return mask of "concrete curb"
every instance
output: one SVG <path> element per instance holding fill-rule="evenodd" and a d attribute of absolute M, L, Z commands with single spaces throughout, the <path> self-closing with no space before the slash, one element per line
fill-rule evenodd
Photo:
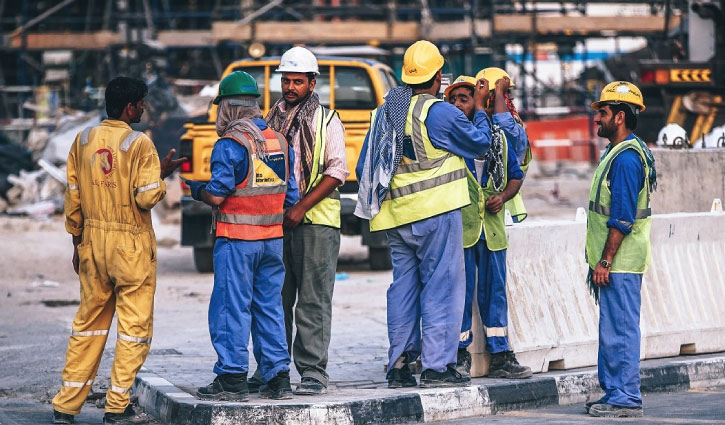
<path fill-rule="evenodd" d="M 221 425 L 241 423 L 260 424 L 391 424 L 407 422 L 428 422 L 494 414 L 498 412 L 556 405 L 582 403 L 601 396 L 595 369 L 536 375 L 530 380 L 510 381 L 486 379 L 475 379 L 470 387 L 398 390 L 378 389 L 349 389 L 339 390 L 322 398 L 296 397 L 292 400 L 276 401 L 262 400 L 253 395 L 248 403 L 214 402 L 201 401 L 163 378 L 144 370 L 137 376 L 134 390 L 142 407 L 166 425 Z M 641 387 L 643 392 L 671 392 L 725 384 L 725 354 L 711 356 L 683 357 L 655 360 L 641 366 Z"/>

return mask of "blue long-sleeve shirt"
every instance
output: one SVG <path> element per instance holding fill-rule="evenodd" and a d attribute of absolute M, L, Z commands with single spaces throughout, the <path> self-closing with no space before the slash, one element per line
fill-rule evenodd
<path fill-rule="evenodd" d="M 248 169 L 248 154 L 246 148 L 234 140 L 227 138 L 222 138 L 215 143 L 211 156 L 210 163 L 212 178 L 206 186 L 206 191 L 215 196 L 226 197 L 233 193 L 237 185 L 241 183 L 247 175 Z M 285 209 L 299 201 L 299 195 L 294 173 L 290 170 L 284 205 Z M 263 119 L 254 119 L 253 121 L 261 131 L 268 127 Z M 289 164 L 294 164 L 294 150 L 289 144 Z"/>
<path fill-rule="evenodd" d="M 610 182 L 611 200 L 610 217 L 607 223 L 607 228 L 615 228 L 627 235 L 631 232 L 635 219 L 638 195 L 645 183 L 644 166 L 638 153 L 632 149 L 625 149 L 613 161 L 608 176 Z M 633 139 L 635 135 L 631 134 L 625 140 Z"/>
<path fill-rule="evenodd" d="M 477 111 L 474 116 L 473 123 L 456 107 L 446 102 L 436 102 L 429 110 L 425 123 L 430 140 L 434 147 L 444 150 L 465 158 L 479 158 L 485 155 L 490 145 L 491 131 L 491 122 L 485 111 Z M 368 147 L 370 132 L 367 132 L 356 167 L 356 176 L 362 176 L 364 161 Z"/>
<path fill-rule="evenodd" d="M 522 164 L 525 158 L 527 149 L 528 137 L 523 127 L 517 123 L 509 112 L 493 114 L 493 123 L 499 125 L 504 132 L 510 144 L 513 148 L 519 164 Z M 508 151 L 512 151 L 510 147 Z"/>
<path fill-rule="evenodd" d="M 513 150 L 511 143 L 507 141 L 508 146 L 507 165 L 507 176 L 508 180 L 520 180 L 524 178 L 524 174 L 517 159 L 516 154 Z M 482 175 L 479 176 L 475 166 L 475 160 L 466 158 L 465 161 L 467 166 L 477 180 L 484 186 L 488 183 L 489 175 L 486 171 L 487 164 L 484 162 Z"/>

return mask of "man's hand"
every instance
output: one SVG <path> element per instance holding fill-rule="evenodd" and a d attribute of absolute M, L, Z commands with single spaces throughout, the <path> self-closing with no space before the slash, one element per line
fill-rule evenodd
<path fill-rule="evenodd" d="M 201 190 L 206 187 L 206 183 L 189 180 L 184 179 L 184 183 L 189 186 L 192 198 L 198 201 L 203 201 L 201 198 Z"/>
<path fill-rule="evenodd" d="M 609 281 L 609 277 L 610 269 L 602 266 L 598 262 L 594 270 L 593 276 L 593 280 L 596 285 L 603 287 L 607 285 Z"/>
<path fill-rule="evenodd" d="M 76 245 L 74 245 L 74 250 L 72 259 L 73 269 L 78 276 L 79 272 L 79 260 L 78 249 Z"/>
<path fill-rule="evenodd" d="M 485 105 L 490 93 L 489 85 L 487 79 L 479 79 L 476 84 L 474 92 L 474 106 L 476 110 L 485 110 Z"/>
<path fill-rule="evenodd" d="M 297 227 L 301 222 L 304 218 L 305 214 L 307 211 L 301 203 L 297 203 L 286 211 L 284 214 L 283 226 L 289 228 L 293 229 Z"/>
<path fill-rule="evenodd" d="M 175 160 L 170 159 L 175 155 L 176 151 L 175 149 L 171 149 L 167 155 L 161 160 L 161 179 L 163 180 L 167 177 L 187 159 L 183 157 Z"/>
<path fill-rule="evenodd" d="M 494 214 L 500 212 L 504 204 L 503 197 L 499 194 L 490 196 L 485 202 L 486 210 Z"/>
<path fill-rule="evenodd" d="M 497 96 L 501 95 L 502 96 L 505 94 L 510 87 L 510 80 L 508 77 L 504 77 L 496 81 L 495 86 L 495 92 Z"/>

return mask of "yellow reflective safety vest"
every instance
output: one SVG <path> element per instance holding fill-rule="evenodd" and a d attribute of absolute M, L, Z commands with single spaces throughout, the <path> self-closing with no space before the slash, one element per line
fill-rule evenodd
<path fill-rule="evenodd" d="M 481 186 L 472 173 L 467 168 L 467 182 L 470 204 L 462 208 L 461 211 L 463 226 L 463 244 L 464 248 L 469 248 L 473 246 L 479 241 L 483 228 L 483 223 L 485 216 L 485 198 Z"/>
<path fill-rule="evenodd" d="M 625 236 L 612 261 L 611 273 L 630 273 L 641 274 L 647 271 L 651 258 L 650 243 L 651 216 L 649 182 L 649 169 L 644 151 L 639 141 L 635 138 L 621 142 L 613 148 L 609 148 L 596 170 L 591 184 L 586 239 L 586 257 L 590 268 L 594 270 L 601 257 L 609 232 L 606 224 L 610 217 L 611 199 L 610 183 L 608 179 L 608 174 L 615 158 L 623 151 L 629 149 L 635 150 L 640 156 L 644 169 L 645 183 L 638 195 L 635 221 L 630 234 Z"/>
<path fill-rule="evenodd" d="M 514 197 L 505 203 L 504 208 L 509 210 L 514 223 L 519 223 L 525 220 L 528 214 L 523 201 L 523 198 L 520 190 Z M 532 159 L 532 155 L 530 143 L 527 140 L 527 148 L 523 164 L 520 164 L 521 170 L 526 174 Z"/>
<path fill-rule="evenodd" d="M 411 142 L 411 152 L 403 157 L 390 184 L 390 188 L 380 208 L 379 212 L 370 222 L 370 231 L 376 231 L 394 228 L 428 218 L 464 207 L 470 203 L 466 178 L 466 166 L 463 158 L 444 150 L 435 148 L 429 138 L 425 122 L 432 105 L 441 100 L 431 95 L 421 94 L 412 97 L 405 125 L 406 143 Z M 371 121 L 371 129 L 374 125 L 376 110 L 373 110 Z"/>
<path fill-rule="evenodd" d="M 325 154 L 327 138 L 327 128 L 331 121 L 337 114 L 337 112 L 320 106 L 317 111 L 314 122 L 316 123 L 315 134 L 315 147 L 313 159 L 313 167 L 311 171 L 310 182 L 306 189 L 306 195 L 323 180 L 325 167 Z M 323 225 L 336 228 L 340 228 L 340 217 L 341 211 L 339 190 L 337 188 L 306 212 L 303 222 L 306 224 L 312 224 Z"/>

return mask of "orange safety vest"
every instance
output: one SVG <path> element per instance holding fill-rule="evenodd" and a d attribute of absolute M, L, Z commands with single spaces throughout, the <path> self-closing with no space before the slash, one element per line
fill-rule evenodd
<path fill-rule="evenodd" d="M 290 173 L 287 141 L 281 134 L 268 127 L 262 133 L 265 137 L 268 156 L 266 162 L 256 156 L 254 145 L 246 134 L 234 131 L 226 133 L 223 137 L 233 139 L 245 147 L 250 154 L 247 175 L 242 182 L 237 185 L 234 193 L 228 196 L 220 206 L 216 219 L 216 236 L 242 240 L 260 240 L 283 237 L 283 207 Z M 276 161 L 284 161 L 284 177 L 279 176 L 269 164 Z"/>

